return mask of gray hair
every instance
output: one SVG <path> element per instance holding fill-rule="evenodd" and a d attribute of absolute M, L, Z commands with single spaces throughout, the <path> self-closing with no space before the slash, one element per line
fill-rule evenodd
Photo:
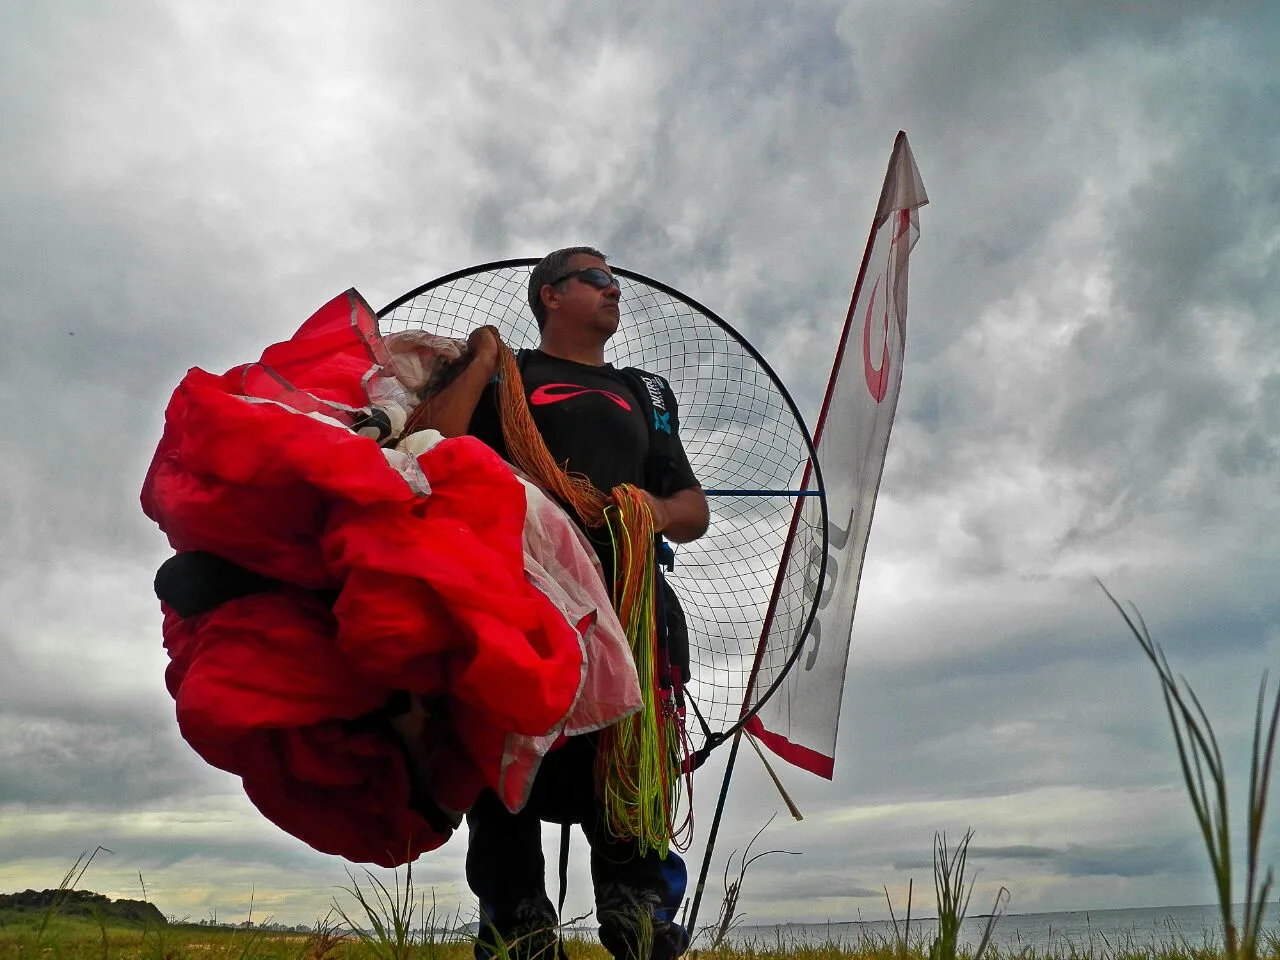
<path fill-rule="evenodd" d="M 543 286 L 550 284 L 566 273 L 570 259 L 578 255 L 585 255 L 607 260 L 606 256 L 594 248 L 587 246 L 574 246 L 556 250 L 544 257 L 533 269 L 530 275 L 528 289 L 528 301 L 540 331 L 544 328 L 546 317 L 546 309 L 541 300 L 540 292 Z"/>

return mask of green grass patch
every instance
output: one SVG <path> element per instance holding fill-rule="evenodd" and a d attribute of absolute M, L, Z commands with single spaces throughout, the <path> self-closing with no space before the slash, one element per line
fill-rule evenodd
<path fill-rule="evenodd" d="M 343 936 L 331 929 L 308 934 L 247 929 L 223 929 L 174 924 L 162 930 L 145 930 L 126 924 L 100 926 L 78 917 L 52 920 L 38 945 L 32 934 L 35 928 L 25 922 L 0 926 L 0 960 L 264 960 L 376 960 L 379 950 L 357 936 Z M 891 938 L 870 935 L 854 944 L 833 940 L 815 943 L 790 939 L 783 932 L 751 942 L 692 953 L 691 960 L 930 960 L 931 937 L 922 933 L 904 948 Z M 1122 943 L 1061 944 L 1043 952 L 1028 948 L 1008 952 L 989 944 L 982 960 L 1224 960 L 1226 953 L 1193 942 L 1172 940 L 1152 946 Z M 435 939 L 410 945 L 403 955 L 408 960 L 472 960 L 471 941 L 460 938 Z M 597 943 L 569 935 L 565 947 L 570 960 L 610 960 L 606 951 Z M 1279 958 L 1280 941 L 1273 937 L 1263 943 L 1260 957 Z M 959 960 L 974 960 L 963 945 L 957 952 Z"/>

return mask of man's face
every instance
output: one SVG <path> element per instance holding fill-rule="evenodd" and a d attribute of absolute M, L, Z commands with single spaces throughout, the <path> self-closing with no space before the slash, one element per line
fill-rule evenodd
<path fill-rule="evenodd" d="M 617 331 L 620 317 L 619 306 L 620 290 L 616 282 L 602 288 L 578 275 L 569 278 L 563 285 L 563 291 L 553 287 L 550 292 L 551 301 L 548 305 L 549 320 L 573 329 L 594 331 L 607 340 Z M 612 272 L 602 259 L 584 254 L 576 254 L 570 260 L 564 272 L 568 273 L 595 268 L 611 276 Z"/>

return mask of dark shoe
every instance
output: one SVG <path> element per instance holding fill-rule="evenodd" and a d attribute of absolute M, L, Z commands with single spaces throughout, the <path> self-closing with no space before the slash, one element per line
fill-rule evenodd
<path fill-rule="evenodd" d="M 675 960 L 689 948 L 689 937 L 684 928 L 677 923 L 662 918 L 659 914 L 662 899 L 656 892 L 631 889 L 620 885 L 611 884 L 598 892 L 597 915 L 600 922 L 599 937 L 602 945 L 617 960 Z"/>
<path fill-rule="evenodd" d="M 509 915 L 496 918 L 482 903 L 480 921 L 481 927 L 473 950 L 476 960 L 500 960 L 502 955 L 495 945 L 497 936 L 505 943 L 506 957 L 510 960 L 557 960 L 560 941 L 557 916 L 550 900 L 545 897 L 521 901 Z"/>

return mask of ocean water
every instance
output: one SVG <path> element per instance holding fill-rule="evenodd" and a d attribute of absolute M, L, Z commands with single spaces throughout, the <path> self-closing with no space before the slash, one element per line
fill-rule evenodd
<path fill-rule="evenodd" d="M 1092 950 L 1095 955 L 1108 955 L 1116 951 L 1185 943 L 1193 947 L 1221 947 L 1222 929 L 1217 906 L 1207 905 L 1041 913 L 1005 914 L 997 922 L 991 940 L 1004 952 L 1017 952 L 1030 947 L 1038 953 Z M 807 944 L 815 944 L 831 941 L 854 946 L 866 940 L 895 940 L 891 921 L 834 922 L 819 924 L 742 925 L 729 937 L 736 945 Z M 975 916 L 964 921 L 960 939 L 974 946 L 980 940 L 986 920 Z M 911 937 L 931 937 L 937 926 L 933 918 L 912 918 Z M 1280 905 L 1271 903 L 1265 915 L 1265 929 L 1280 937 Z"/>

